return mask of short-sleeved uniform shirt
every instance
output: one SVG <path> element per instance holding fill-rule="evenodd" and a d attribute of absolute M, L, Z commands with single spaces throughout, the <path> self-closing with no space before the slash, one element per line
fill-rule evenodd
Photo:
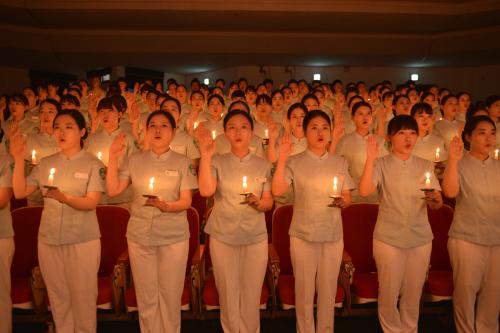
<path fill-rule="evenodd" d="M 338 189 L 339 193 L 354 189 L 354 184 L 349 174 L 347 161 L 341 156 L 326 153 L 319 157 L 308 149 L 303 152 L 289 158 L 285 171 L 285 179 L 288 184 L 293 186 L 295 198 L 294 209 L 289 235 L 310 242 L 334 242 L 343 239 L 341 215 L 341 209 L 327 206 L 332 202 L 334 176 L 338 178 Z"/>
<path fill-rule="evenodd" d="M 376 193 L 367 197 L 361 197 L 358 190 L 359 184 L 364 168 L 366 160 L 366 140 L 368 136 L 363 137 L 356 131 L 342 137 L 339 142 L 336 149 L 337 154 L 344 157 L 347 160 L 349 168 L 349 173 L 353 179 L 356 188 L 352 193 L 352 202 L 379 202 L 379 195 Z M 379 158 L 388 154 L 388 152 L 385 146 L 385 142 L 383 138 L 379 136 L 375 136 L 379 149 Z"/>
<path fill-rule="evenodd" d="M 373 175 L 373 183 L 377 188 L 381 197 L 378 215 L 374 233 L 374 238 L 390 245 L 402 248 L 410 248 L 423 245 L 431 241 L 433 237 L 430 225 L 428 221 L 426 200 L 422 200 L 425 195 L 421 189 L 425 188 L 426 173 L 430 172 L 431 188 L 441 190 L 438 180 L 434 173 L 434 166 L 432 162 L 412 155 L 406 160 L 401 160 L 392 153 L 376 160 Z"/>
<path fill-rule="evenodd" d="M 412 154 L 416 156 L 433 162 L 446 161 L 448 158 L 447 150 L 446 150 L 443 138 L 439 136 L 433 134 L 429 134 L 424 137 L 418 137 L 415 145 L 413 149 Z M 436 149 L 439 148 L 439 160 L 436 160 Z"/>
<path fill-rule="evenodd" d="M 84 197 L 89 192 L 105 192 L 105 168 L 101 161 L 91 154 L 83 150 L 69 158 L 60 152 L 41 159 L 40 163 L 36 165 L 27 179 L 27 184 L 39 187 L 44 191 L 43 186 L 49 185 L 49 176 L 51 168 L 55 168 L 53 185 L 57 187 L 61 192 L 71 195 Z M 101 236 L 95 210 L 85 211 L 73 208 L 54 199 L 45 197 L 38 238 L 44 243 L 55 245 L 79 243 L 97 239 Z"/>
<path fill-rule="evenodd" d="M 271 163 L 250 153 L 241 159 L 231 152 L 221 155 L 215 155 L 212 159 L 212 175 L 217 179 L 217 187 L 215 193 L 215 201 L 213 209 L 204 231 L 218 240 L 231 245 L 241 245 L 254 244 L 267 239 L 267 232 L 264 212 L 260 212 L 246 204 L 240 204 L 244 201 L 243 190 L 243 177 L 247 176 L 247 191 L 253 193 L 260 198 L 263 192 L 271 191 Z"/>
<path fill-rule="evenodd" d="M 192 160 L 200 158 L 200 153 L 198 148 L 195 142 L 195 139 L 183 131 L 177 130 L 176 131 L 175 135 L 170 144 L 170 149 L 178 153 L 187 157 Z"/>
<path fill-rule="evenodd" d="M 12 188 L 12 177 L 13 163 L 12 158 L 8 155 L 4 153 L 0 153 L 0 188 Z M 12 225 L 12 219 L 10 209 L 10 202 L 5 207 L 0 209 L 0 239 L 9 238 L 14 236 L 14 233 Z"/>
<path fill-rule="evenodd" d="M 127 230 L 127 238 L 133 241 L 146 246 L 157 246 L 175 243 L 189 239 L 189 228 L 186 211 L 172 212 L 163 212 L 154 207 L 144 206 L 147 199 L 143 195 L 156 195 L 161 200 L 168 202 L 178 201 L 182 191 L 196 189 L 197 185 L 196 173 L 189 158 L 170 150 L 161 155 L 156 154 L 149 150 L 136 152 L 126 160 L 120 168 L 120 178 L 128 180 L 134 193 L 130 218 Z M 154 176 L 154 185 L 152 191 L 149 187 L 150 180 Z"/>
<path fill-rule="evenodd" d="M 458 164 L 459 182 L 459 193 L 456 200 L 454 219 L 449 232 L 449 236 L 455 238 L 486 246 L 495 245 L 500 245 L 500 186 L 498 185 L 500 181 L 500 160 L 495 160 L 491 158 L 482 161 L 474 157 L 469 154 L 465 154 Z"/>
<path fill-rule="evenodd" d="M 450 121 L 444 118 L 435 123 L 433 133 L 443 138 L 446 148 L 448 148 L 450 143 L 454 137 L 459 135 L 459 128 L 464 124 L 458 120 Z"/>

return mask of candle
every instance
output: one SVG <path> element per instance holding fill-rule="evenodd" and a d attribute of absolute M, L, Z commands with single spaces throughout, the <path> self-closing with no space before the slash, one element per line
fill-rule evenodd
<path fill-rule="evenodd" d="M 214 130 L 212 130 L 212 139 L 215 140 L 216 138 L 216 131 Z"/>
<path fill-rule="evenodd" d="M 497 160 L 499 159 L 499 149 L 495 149 L 494 154 L 494 159 Z"/>
<path fill-rule="evenodd" d="M 243 176 L 242 179 L 242 185 L 243 193 L 246 193 L 248 189 L 247 178 L 247 176 Z"/>
<path fill-rule="evenodd" d="M 99 151 L 97 154 L 98 159 L 102 161 L 102 152 Z"/>
<path fill-rule="evenodd" d="M 35 165 L 36 163 L 36 150 L 32 150 L 32 156 L 31 154 L 32 164 Z"/>
<path fill-rule="evenodd" d="M 335 176 L 333 179 L 333 195 L 334 197 L 338 196 L 338 178 Z"/>
<path fill-rule="evenodd" d="M 426 177 L 425 182 L 425 187 L 426 189 L 430 189 L 431 187 L 431 182 L 430 178 L 431 176 L 430 172 L 427 172 L 425 176 Z"/>
<path fill-rule="evenodd" d="M 266 139 L 270 136 L 268 136 L 269 132 L 268 134 L 268 130 L 266 127 L 265 132 L 265 137 Z"/>
<path fill-rule="evenodd" d="M 435 156 L 436 161 L 437 163 L 440 159 L 440 148 L 438 147 L 437 146 Z"/>
<path fill-rule="evenodd" d="M 195 121 L 193 126 L 195 130 L 198 126 L 198 123 L 199 122 Z"/>
<path fill-rule="evenodd" d="M 154 186 L 155 178 L 153 177 L 151 177 L 149 181 L 149 183 L 148 188 L 150 192 L 153 192 L 154 190 Z"/>
<path fill-rule="evenodd" d="M 55 168 L 51 168 L 49 172 L 48 183 L 49 186 L 53 186 L 54 180 L 54 175 L 56 171 L 56 169 Z"/>

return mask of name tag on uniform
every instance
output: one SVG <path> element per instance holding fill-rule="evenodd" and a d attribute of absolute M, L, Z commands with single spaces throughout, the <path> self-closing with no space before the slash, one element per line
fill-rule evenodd
<path fill-rule="evenodd" d="M 184 153 L 185 149 L 185 146 L 183 145 L 174 145 L 169 147 L 175 152 L 182 153 L 180 154 Z"/>
<path fill-rule="evenodd" d="M 256 178 L 255 176 L 255 181 L 258 183 L 263 183 L 267 182 L 267 178 L 265 177 L 261 177 L 257 176 Z"/>
<path fill-rule="evenodd" d="M 179 172 L 176 170 L 165 170 L 165 175 L 168 176 L 174 177 L 178 176 Z"/>
<path fill-rule="evenodd" d="M 81 173 L 77 172 L 74 174 L 74 178 L 79 179 L 88 179 L 88 177 L 89 177 L 87 173 Z"/>
<path fill-rule="evenodd" d="M 251 153 L 255 153 L 256 151 L 256 147 L 250 146 L 249 145 L 249 150 Z"/>

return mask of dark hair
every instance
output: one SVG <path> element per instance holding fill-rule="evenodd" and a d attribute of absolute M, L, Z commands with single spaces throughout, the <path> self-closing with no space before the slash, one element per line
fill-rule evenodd
<path fill-rule="evenodd" d="M 386 99 L 391 96 L 394 97 L 394 93 L 390 91 L 388 92 L 383 93 L 382 97 L 382 101 L 384 101 Z"/>
<path fill-rule="evenodd" d="M 218 82 L 222 82 L 225 86 L 225 80 L 221 78 L 219 78 L 215 81 L 216 85 Z"/>
<path fill-rule="evenodd" d="M 307 108 L 304 104 L 300 103 L 294 103 L 288 108 L 287 115 L 287 119 L 291 119 L 291 115 L 293 111 L 294 110 L 298 108 L 302 109 L 306 115 L 309 112 Z"/>
<path fill-rule="evenodd" d="M 398 95 L 394 97 L 393 102 L 394 107 L 400 99 L 405 98 L 409 100 L 408 96 L 403 94 L 402 95 Z"/>
<path fill-rule="evenodd" d="M 230 95 L 231 99 L 238 98 L 238 97 L 245 98 L 245 93 L 241 90 L 236 90 Z"/>
<path fill-rule="evenodd" d="M 447 94 L 449 95 L 444 96 L 440 101 L 441 106 L 444 106 L 449 99 L 453 98 L 457 99 L 457 97 L 451 94 Z"/>
<path fill-rule="evenodd" d="M 429 92 L 426 92 L 422 94 L 421 99 L 422 103 L 427 97 L 431 96 L 435 99 L 434 100 L 436 99 L 434 95 L 435 94 L 433 94 Z"/>
<path fill-rule="evenodd" d="M 433 111 L 431 106 L 427 103 L 423 102 L 419 102 L 412 106 L 410 114 L 412 118 L 419 114 L 423 114 L 424 113 L 432 116 L 433 115 Z"/>
<path fill-rule="evenodd" d="M 318 105 L 320 104 L 319 101 L 319 99 L 313 94 L 307 93 L 309 94 L 303 95 L 305 96 L 301 99 L 301 103 L 305 105 L 305 101 L 309 99 L 311 99 L 315 100 Z"/>
<path fill-rule="evenodd" d="M 264 85 L 269 83 L 269 84 L 273 85 L 274 83 L 272 79 L 267 78 L 265 79 L 264 79 L 263 83 Z"/>
<path fill-rule="evenodd" d="M 50 104 L 56 107 L 56 112 L 58 115 L 61 110 L 61 107 L 59 102 L 57 100 L 50 98 L 48 98 L 44 100 L 39 104 L 39 110 L 45 104 Z"/>
<path fill-rule="evenodd" d="M 223 126 L 225 131 L 226 129 L 226 127 L 229 120 L 235 116 L 240 115 L 244 116 L 249 122 L 252 130 L 254 129 L 254 125 L 252 117 L 249 114 L 249 113 L 243 110 L 239 109 L 234 109 L 236 110 L 229 111 L 226 115 L 223 120 Z"/>
<path fill-rule="evenodd" d="M 157 111 L 153 111 L 147 118 L 146 123 L 146 128 L 148 128 L 152 118 L 159 115 L 166 117 L 170 124 L 173 130 L 174 128 L 175 130 L 176 126 L 175 120 L 171 114 L 165 111 L 161 110 L 155 110 Z"/>
<path fill-rule="evenodd" d="M 193 95 L 196 95 L 197 94 L 203 97 L 204 100 L 205 98 L 204 94 L 200 91 L 198 90 L 196 90 L 192 92 L 191 93 L 189 97 L 190 100 L 192 100 Z M 212 94 L 211 96 L 213 96 Z"/>
<path fill-rule="evenodd" d="M 163 106 L 166 102 L 171 101 L 175 102 L 178 108 L 179 114 L 181 114 L 182 110 L 180 102 L 177 99 L 170 96 L 167 96 L 161 104 L 159 108 L 163 110 Z"/>
<path fill-rule="evenodd" d="M 372 108 L 370 104 L 366 102 L 362 101 L 355 103 L 352 108 L 352 116 L 354 116 L 357 110 L 362 107 L 364 106 L 367 107 L 372 111 Z"/>
<path fill-rule="evenodd" d="M 231 111 L 234 107 L 235 109 L 239 109 L 234 106 L 239 104 L 243 106 L 248 114 L 249 112 L 250 114 L 250 109 L 247 103 L 243 101 L 236 101 L 231 103 L 228 109 L 228 111 Z"/>
<path fill-rule="evenodd" d="M 463 95 L 467 95 L 470 99 L 472 98 L 471 94 L 465 91 L 462 91 L 460 92 L 456 95 L 457 99 L 461 99 L 459 98 L 463 96 Z"/>
<path fill-rule="evenodd" d="M 303 123 L 303 129 L 305 134 L 307 127 L 311 121 L 315 118 L 319 117 L 322 118 L 331 126 L 331 121 L 328 115 L 324 112 L 320 110 L 314 110 L 307 112 L 304 118 Z"/>
<path fill-rule="evenodd" d="M 25 95 L 21 94 L 14 94 L 9 97 L 9 101 L 11 100 L 16 102 L 20 102 L 24 104 L 26 106 L 28 106 L 29 103 L 28 100 Z"/>
<path fill-rule="evenodd" d="M 99 111 L 103 109 L 111 109 L 115 108 L 119 113 L 123 113 L 125 112 L 127 108 L 127 104 L 125 98 L 120 95 L 112 95 L 112 96 L 104 98 L 100 100 L 97 107 L 97 111 Z"/>
<path fill-rule="evenodd" d="M 361 99 L 359 100 L 364 101 L 363 97 L 359 95 L 355 95 L 351 97 L 348 101 L 347 106 L 350 107 L 351 107 L 352 104 L 355 99 Z"/>
<path fill-rule="evenodd" d="M 246 88 L 245 93 L 248 94 L 249 92 L 253 92 L 256 93 L 256 90 L 254 86 L 252 85 L 248 85 Z"/>
<path fill-rule="evenodd" d="M 281 90 L 276 90 L 274 91 L 273 91 L 271 95 L 271 99 L 275 98 L 273 97 L 276 96 L 278 94 L 280 94 L 283 98 L 284 96 Z"/>
<path fill-rule="evenodd" d="M 492 125 L 495 130 L 496 130 L 496 126 L 493 120 L 488 116 L 481 115 L 479 116 L 474 116 L 469 119 L 465 124 L 464 128 L 462 132 L 462 140 L 464 144 L 464 148 L 468 150 L 470 150 L 470 142 L 465 138 L 470 135 L 471 137 L 472 133 L 481 122 L 486 122 Z"/>
<path fill-rule="evenodd" d="M 418 130 L 418 125 L 416 121 L 412 116 L 406 115 L 398 115 L 396 116 L 395 116 L 389 121 L 387 133 L 391 136 L 395 134 L 401 130 L 407 129 L 416 131 L 417 135 L 418 135 L 419 131 Z"/>
<path fill-rule="evenodd" d="M 84 144 L 84 140 L 86 139 L 88 135 L 88 131 L 86 127 L 86 123 L 82 113 L 75 109 L 66 109 L 59 111 L 53 122 L 53 126 L 54 128 L 57 118 L 58 118 L 65 115 L 70 116 L 75 122 L 79 128 L 80 130 L 85 129 L 85 133 L 80 139 L 80 148 L 83 148 Z"/>
<path fill-rule="evenodd" d="M 60 104 L 62 105 L 64 102 L 73 104 L 74 105 L 78 107 L 80 107 L 80 103 L 78 99 L 78 98 L 73 95 L 69 94 L 64 94 L 60 99 Z"/>
<path fill-rule="evenodd" d="M 489 108 L 495 103 L 500 100 L 500 95 L 494 95 L 487 97 L 485 103 L 487 108 Z"/>
<path fill-rule="evenodd" d="M 77 93 L 80 99 L 81 97 L 82 99 L 83 93 L 82 95 L 81 89 L 79 89 L 76 87 L 71 87 L 67 90 L 68 94 L 72 91 Z"/>
<path fill-rule="evenodd" d="M 219 91 L 223 93 L 224 93 L 222 88 L 218 86 L 214 86 L 209 89 L 209 94 L 211 95 L 217 93 L 214 91 Z"/>
<path fill-rule="evenodd" d="M 270 105 L 272 105 L 272 100 L 270 96 L 266 94 L 261 94 L 257 96 L 255 104 L 258 105 L 264 103 Z"/>
<path fill-rule="evenodd" d="M 214 94 L 209 96 L 207 101 L 207 105 L 210 105 L 211 100 L 216 99 L 218 99 L 221 104 L 221 105 L 225 106 L 225 104 L 224 100 L 221 96 L 217 94 Z"/>
<path fill-rule="evenodd" d="M 466 116 L 466 122 L 470 120 L 473 117 L 475 117 L 476 113 L 480 112 L 478 111 L 483 111 L 487 113 L 488 113 L 488 110 L 481 105 L 477 105 L 474 107 L 472 107 L 467 110 L 466 113 L 465 118 Z"/>

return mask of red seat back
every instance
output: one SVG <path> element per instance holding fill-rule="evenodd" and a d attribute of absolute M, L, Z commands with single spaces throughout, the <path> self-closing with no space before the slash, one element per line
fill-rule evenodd
<path fill-rule="evenodd" d="M 11 273 L 12 277 L 29 277 L 33 268 L 38 265 L 37 246 L 37 238 L 43 207 L 39 206 L 35 207 L 25 207 L 16 209 L 12 211 L 12 218 L 14 233 L 15 251 L 11 268 Z"/>
<path fill-rule="evenodd" d="M 197 211 L 199 218 L 200 223 L 201 219 L 205 216 L 204 215 L 207 209 L 207 198 L 201 196 L 200 192 L 198 191 L 194 191 L 192 198 L 192 207 Z"/>
<path fill-rule="evenodd" d="M 432 271 L 439 270 L 451 270 L 450 260 L 447 248 L 448 234 L 453 219 L 454 211 L 449 205 L 443 205 L 440 209 L 434 210 L 428 209 L 428 217 L 434 238 L 432 242 L 432 249 L 430 263 Z"/>
<path fill-rule="evenodd" d="M 96 208 L 97 217 L 101 234 L 101 258 L 98 276 L 108 276 L 113 273 L 113 270 L 118 258 L 127 248 L 126 232 L 130 214 L 128 210 L 119 206 L 107 205 L 101 205 Z"/>
<path fill-rule="evenodd" d="M 188 260 L 186 270 L 186 274 L 188 274 L 191 268 L 191 264 L 192 258 L 200 242 L 200 222 L 198 213 L 196 209 L 192 207 L 187 209 L 187 217 L 189 225 L 190 236 L 189 243 L 189 249 Z"/>
<path fill-rule="evenodd" d="M 355 203 L 350 206 L 342 210 L 342 216 L 344 244 L 344 248 L 351 257 L 357 273 L 375 272 L 376 268 L 373 256 L 372 246 L 373 244 L 373 233 L 378 214 L 378 204 L 366 203 Z"/>
<path fill-rule="evenodd" d="M 293 214 L 293 205 L 290 204 L 282 206 L 275 209 L 272 221 L 272 243 L 280 259 L 280 274 L 289 275 L 293 274 L 293 270 L 290 255 L 290 240 L 288 232 L 289 230 Z"/>

